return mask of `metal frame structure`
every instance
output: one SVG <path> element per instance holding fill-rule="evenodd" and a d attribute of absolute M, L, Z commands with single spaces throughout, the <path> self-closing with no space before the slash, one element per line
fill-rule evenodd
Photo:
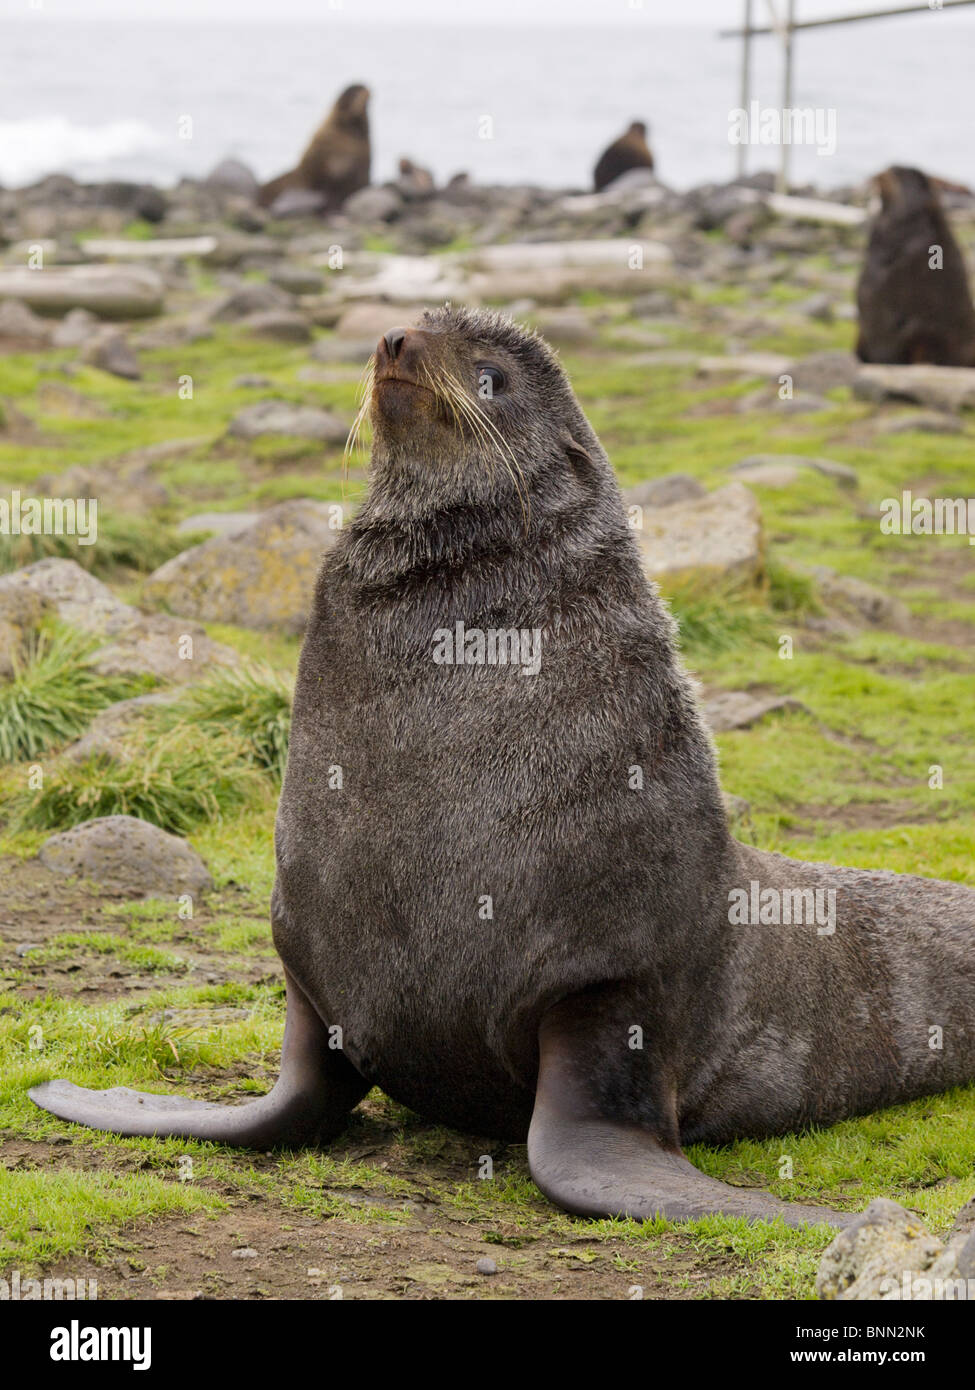
<path fill-rule="evenodd" d="M 801 21 L 796 18 L 796 0 L 784 0 L 786 10 L 780 15 L 779 0 L 765 0 L 770 22 L 766 25 L 753 25 L 754 0 L 743 0 L 743 26 L 739 29 L 719 31 L 720 38 L 739 38 L 743 39 L 740 95 L 742 110 L 749 111 L 751 91 L 751 40 L 757 36 L 776 35 L 782 45 L 782 110 L 791 109 L 794 71 L 794 35 L 801 30 L 911 14 L 929 13 L 975 4 L 975 0 L 941 0 L 936 9 L 930 4 L 914 4 L 813 20 Z M 776 181 L 777 193 L 788 193 L 790 144 L 783 139 L 780 146 L 780 158 Z M 747 146 L 744 142 L 738 145 L 736 175 L 740 179 L 746 174 Z"/>

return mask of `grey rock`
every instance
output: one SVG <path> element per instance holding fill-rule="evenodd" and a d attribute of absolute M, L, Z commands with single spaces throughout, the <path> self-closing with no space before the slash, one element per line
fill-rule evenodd
<path fill-rule="evenodd" d="M 287 265 L 274 267 L 269 273 L 269 281 L 292 296 L 315 294 L 320 294 L 323 288 L 323 280 L 321 274 L 313 270 Z"/>
<path fill-rule="evenodd" d="M 812 566 L 809 572 L 815 577 L 821 594 L 826 601 L 863 619 L 872 625 L 897 631 L 905 631 L 910 622 L 910 612 L 904 604 L 867 582 L 848 576 L 840 575 L 827 566 Z"/>
<path fill-rule="evenodd" d="M 496 1261 L 488 1257 L 482 1257 L 477 1260 L 476 1265 L 477 1273 L 486 1276 L 497 1275 L 498 1269 Z"/>
<path fill-rule="evenodd" d="M 664 290 L 655 290 L 635 297 L 630 306 L 630 312 L 638 318 L 668 316 L 676 311 L 677 303 L 673 295 Z"/>
<path fill-rule="evenodd" d="M 344 443 L 349 429 L 348 423 L 333 413 L 316 407 L 297 405 L 282 400 L 270 399 L 245 407 L 234 416 L 228 428 L 231 435 L 247 439 L 253 439 L 268 435 L 297 437 L 318 440 L 328 443 Z"/>
<path fill-rule="evenodd" d="M 782 710 L 806 710 L 806 706 L 796 699 L 789 697 L 756 696 L 746 691 L 723 691 L 715 694 L 706 700 L 704 709 L 705 719 L 712 730 L 716 732 L 749 728 L 775 712 Z"/>
<path fill-rule="evenodd" d="M 355 363 L 360 365 L 366 363 L 377 347 L 378 337 L 345 338 L 337 337 L 321 337 L 316 340 L 310 350 L 310 356 L 316 361 L 326 363 Z"/>
<path fill-rule="evenodd" d="M 760 454 L 746 457 L 731 466 L 730 471 L 745 476 L 756 471 L 771 468 L 811 469 L 833 479 L 843 487 L 856 488 L 859 480 L 856 470 L 847 465 L 828 459 L 790 454 Z"/>
<path fill-rule="evenodd" d="M 835 388 L 851 387 L 861 368 L 861 364 L 853 354 L 842 350 L 826 350 L 805 356 L 790 363 L 785 371 L 792 379 L 795 390 L 818 395 Z"/>
<path fill-rule="evenodd" d="M 51 266 L 41 270 L 18 268 L 0 268 L 0 299 L 9 298 L 20 300 L 38 313 L 55 316 L 63 315 L 73 308 L 84 308 L 100 317 L 115 320 L 132 319 L 156 315 L 163 309 L 163 282 L 156 272 L 145 267 L 110 265 L 83 265 L 79 266 Z"/>
<path fill-rule="evenodd" d="M 740 481 L 753 485 L 775 489 L 784 489 L 795 483 L 800 478 L 800 470 L 790 464 L 766 461 L 747 466 L 735 465 L 733 470 Z"/>
<path fill-rule="evenodd" d="M 51 557 L 0 577 L 0 614 L 16 594 L 35 594 L 46 609 L 53 609 L 62 622 L 98 637 L 106 644 L 97 649 L 91 660 L 95 669 L 106 675 L 149 674 L 163 680 L 182 682 L 197 678 L 213 665 L 236 665 L 237 654 L 207 637 L 203 629 L 189 620 L 160 613 L 144 613 L 120 600 L 107 586 L 72 560 Z"/>
<path fill-rule="evenodd" d="M 878 434 L 895 435 L 913 432 L 940 435 L 964 434 L 964 424 L 957 416 L 940 411 L 920 411 L 898 414 L 885 419 L 878 419 L 875 427 Z"/>
<path fill-rule="evenodd" d="M 309 189 L 292 188 L 284 191 L 278 196 L 269 208 L 269 215 L 275 219 L 292 219 L 317 216 L 324 212 L 328 204 L 328 200 L 325 194 Z"/>
<path fill-rule="evenodd" d="M 203 860 L 186 841 L 147 822 L 130 816 L 110 816 L 87 821 L 69 830 L 51 837 L 42 845 L 38 857 L 41 864 L 57 873 L 88 879 L 109 890 L 132 897 L 201 895 L 213 890 L 213 880 Z"/>
<path fill-rule="evenodd" d="M 597 337 L 595 328 L 588 314 L 582 309 L 576 306 L 568 306 L 560 308 L 552 308 L 539 313 L 536 320 L 537 326 L 543 335 L 555 345 L 576 346 L 591 344 Z"/>
<path fill-rule="evenodd" d="M 255 198 L 259 185 L 255 175 L 248 165 L 235 158 L 225 158 L 218 163 L 204 179 L 205 185 L 223 192 L 231 193 L 247 198 Z"/>
<path fill-rule="evenodd" d="M 823 1255 L 815 1284 L 820 1299 L 842 1301 L 933 1301 L 952 1300 L 969 1301 L 968 1267 L 972 1258 L 968 1250 L 974 1238 L 961 1236 L 951 1239 L 947 1245 L 929 1233 L 919 1218 L 889 1199 L 876 1198 L 856 1220 L 837 1235 Z"/>
<path fill-rule="evenodd" d="M 0 340 L 21 341 L 32 346 L 43 347 L 48 345 L 52 338 L 52 326 L 33 312 L 27 304 L 15 299 L 7 299 L 0 302 Z"/>
<path fill-rule="evenodd" d="M 62 348 L 80 347 L 100 331 L 101 321 L 91 312 L 83 308 L 76 308 L 69 311 L 61 321 L 54 328 L 52 342 L 55 347 Z"/>
<path fill-rule="evenodd" d="M 337 539 L 341 517 L 330 505 L 303 499 L 279 504 L 265 512 L 248 528 L 212 538 L 173 557 L 151 575 L 143 588 L 147 597 L 204 621 L 225 622 L 256 629 L 299 633 L 304 629 L 323 553 Z"/>
<path fill-rule="evenodd" d="M 261 282 L 247 282 L 234 289 L 214 305 L 205 316 L 209 322 L 233 322 L 261 312 L 276 310 L 288 310 L 291 302 L 289 295 L 277 286 Z"/>
<path fill-rule="evenodd" d="M 819 293 L 793 306 L 796 312 L 814 320 L 827 323 L 832 322 L 834 317 L 832 302 L 829 296 L 824 293 Z"/>
<path fill-rule="evenodd" d="M 170 691 L 151 693 L 118 702 L 99 712 L 91 722 L 82 736 L 64 749 L 63 756 L 77 762 L 83 761 L 90 757 L 102 754 L 116 758 L 120 756 L 120 745 L 127 734 L 138 725 L 147 711 L 172 702 L 175 697 Z"/>
<path fill-rule="evenodd" d="M 178 534 L 184 534 L 208 531 L 218 535 L 233 535 L 255 524 L 260 518 L 260 512 L 204 512 L 190 515 L 180 522 L 176 529 Z"/>
<path fill-rule="evenodd" d="M 760 512 L 753 494 L 741 483 L 733 482 L 701 498 L 644 513 L 642 530 L 635 532 L 641 548 L 645 572 L 652 579 L 691 579 L 719 577 L 748 583 L 757 580 L 762 571 L 764 547 Z"/>
<path fill-rule="evenodd" d="M 662 508 L 704 497 L 707 493 L 703 485 L 688 474 L 674 473 L 650 479 L 625 490 L 623 496 L 625 504 L 629 507 L 635 506 L 650 508 Z"/>
<path fill-rule="evenodd" d="M 82 344 L 81 358 L 85 362 L 115 376 L 129 380 L 138 380 L 142 374 L 137 355 L 125 336 L 120 330 L 110 326 L 103 328 Z"/>
<path fill-rule="evenodd" d="M 975 368 L 931 366 L 927 365 L 897 366 L 864 365 L 860 368 L 853 386 L 854 395 L 859 399 L 875 402 L 905 401 L 938 411 L 950 412 L 975 408 Z"/>
<path fill-rule="evenodd" d="M 311 341 L 312 333 L 305 319 L 297 312 L 280 309 L 272 309 L 249 315 L 241 321 L 241 327 L 254 336 L 274 341 L 290 343 L 305 343 Z"/>
<path fill-rule="evenodd" d="M 404 200 L 400 192 L 390 186 L 363 188 L 352 194 L 343 205 L 343 214 L 354 222 L 370 223 L 391 222 L 401 215 L 404 207 Z"/>

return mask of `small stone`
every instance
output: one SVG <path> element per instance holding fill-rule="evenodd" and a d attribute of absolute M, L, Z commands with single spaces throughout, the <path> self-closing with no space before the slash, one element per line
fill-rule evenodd
<path fill-rule="evenodd" d="M 52 326 L 36 314 L 25 304 L 17 300 L 9 299 L 0 302 L 0 340 L 18 341 L 34 346 L 44 347 L 52 340 Z"/>
<path fill-rule="evenodd" d="M 706 701 L 704 711 L 706 721 L 713 731 L 720 732 L 751 727 L 772 713 L 782 710 L 805 710 L 806 706 L 792 697 L 757 697 L 746 691 L 726 691 L 717 693 Z"/>
<path fill-rule="evenodd" d="M 120 378 L 134 380 L 141 378 L 142 372 L 137 356 L 123 333 L 113 327 L 108 327 L 101 330 L 83 343 L 81 351 L 82 360 L 87 363 Z"/>
<path fill-rule="evenodd" d="M 255 1259 L 259 1257 L 257 1250 L 251 1247 L 243 1247 L 232 1250 L 231 1254 L 232 1258 L 243 1260 Z"/>
<path fill-rule="evenodd" d="M 311 330 L 303 317 L 297 312 L 273 309 L 249 315 L 242 320 L 240 326 L 251 335 L 273 341 L 291 343 L 306 343 L 312 340 Z"/>
<path fill-rule="evenodd" d="M 957 416 L 938 411 L 922 411 L 897 415 L 876 421 L 876 429 L 879 434 L 896 435 L 913 432 L 940 435 L 955 435 L 964 433 L 964 425 Z"/>
<path fill-rule="evenodd" d="M 476 1269 L 479 1274 L 487 1276 L 494 1275 L 499 1271 L 496 1262 L 492 1259 L 488 1257 L 482 1257 L 477 1260 Z"/>

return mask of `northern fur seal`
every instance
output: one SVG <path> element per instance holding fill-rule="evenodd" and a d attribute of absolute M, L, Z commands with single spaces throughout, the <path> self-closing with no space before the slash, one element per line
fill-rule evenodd
<path fill-rule="evenodd" d="M 946 882 L 803 863 L 738 844 L 728 832 L 711 743 L 675 649 L 673 622 L 645 577 L 610 463 L 546 344 L 496 314 L 444 308 L 383 336 L 376 353 L 370 408 L 375 431 L 369 498 L 324 561 L 299 666 L 289 761 L 277 819 L 272 931 L 287 974 L 288 1006 L 280 1079 L 266 1098 L 235 1107 L 49 1082 L 30 1092 L 37 1103 L 63 1118 L 125 1134 L 189 1136 L 260 1147 L 326 1142 L 373 1083 L 430 1119 L 481 1134 L 525 1140 L 533 1179 L 552 1200 L 578 1215 L 687 1218 L 712 1213 L 844 1224 L 847 1216 L 729 1187 L 696 1171 L 678 1146 L 820 1125 L 975 1078 L 975 890 Z M 932 1051 L 930 1028 L 942 1029 L 943 1049 Z"/>
<path fill-rule="evenodd" d="M 857 287 L 860 326 L 856 353 L 865 362 L 895 364 L 975 365 L 975 314 L 964 259 L 951 230 L 934 183 L 918 169 L 892 166 L 876 179 L 882 205 L 871 229 L 865 263 Z M 941 249 L 941 264 L 935 268 L 936 247 Z"/>
<path fill-rule="evenodd" d="M 653 156 L 647 144 L 647 127 L 643 121 L 634 121 L 623 134 L 602 153 L 594 169 L 594 189 L 599 192 L 626 171 L 637 168 L 654 169 Z"/>
<path fill-rule="evenodd" d="M 281 175 L 262 186 L 258 195 L 259 205 L 269 207 L 284 192 L 297 189 L 318 192 L 326 196 L 325 212 L 337 209 L 353 193 L 369 184 L 371 155 L 367 109 L 370 93 L 364 85 L 354 84 L 343 91 L 313 136 L 295 169 Z"/>

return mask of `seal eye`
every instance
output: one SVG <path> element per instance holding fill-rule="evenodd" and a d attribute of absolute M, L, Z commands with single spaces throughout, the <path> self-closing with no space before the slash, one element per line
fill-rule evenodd
<path fill-rule="evenodd" d="M 478 395 L 483 399 L 491 399 L 505 389 L 506 379 L 504 372 L 495 365 L 487 363 L 478 363 L 476 368 L 478 380 Z"/>

